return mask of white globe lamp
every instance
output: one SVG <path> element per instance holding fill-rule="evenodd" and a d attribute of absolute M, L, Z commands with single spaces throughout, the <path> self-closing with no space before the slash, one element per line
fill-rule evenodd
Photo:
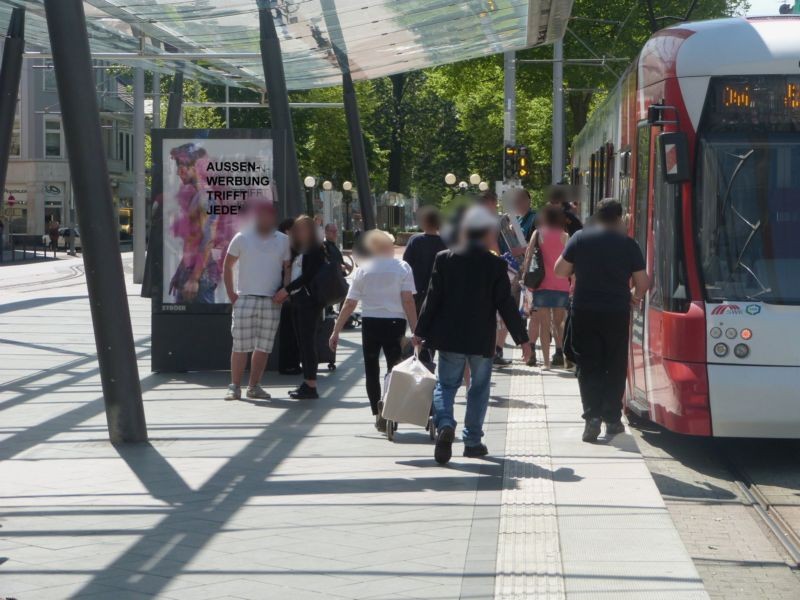
<path fill-rule="evenodd" d="M 484 181 L 480 181 L 480 182 L 478 185 L 479 190 L 481 191 L 485 191 L 489 189 L 489 187 L 488 183 Z"/>
<path fill-rule="evenodd" d="M 316 181 L 314 177 L 312 176 L 306 176 L 304 180 L 304 184 L 306 188 L 312 188 L 316 185 Z"/>
<path fill-rule="evenodd" d="M 348 181 L 344 181 L 342 185 L 343 190 L 348 192 L 352 190 L 353 186 L 352 182 Z"/>
<path fill-rule="evenodd" d="M 481 183 L 481 178 L 479 174 L 475 173 L 474 173 L 470 175 L 469 179 L 469 183 L 474 186 L 479 185 L 480 181 Z"/>
<path fill-rule="evenodd" d="M 456 176 L 452 173 L 447 173 L 449 174 L 446 174 L 444 179 L 446 184 L 451 186 L 455 184 L 457 179 L 456 180 Z"/>
<path fill-rule="evenodd" d="M 333 186 L 333 184 L 328 180 L 327 180 L 323 182 L 322 186 L 325 191 L 329 191 L 332 190 Z"/>

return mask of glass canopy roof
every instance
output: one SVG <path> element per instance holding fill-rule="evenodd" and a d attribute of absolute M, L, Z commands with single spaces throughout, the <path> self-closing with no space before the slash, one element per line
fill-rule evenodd
<path fill-rule="evenodd" d="M 307 89 L 341 84 L 341 72 L 334 54 L 334 47 L 346 55 L 354 80 L 373 78 L 551 42 L 563 36 L 573 0 L 280 0 L 269 2 L 281 42 L 288 89 Z M 175 63 L 152 55 L 164 53 L 165 44 L 183 52 L 210 54 L 207 59 L 184 61 L 184 68 L 195 77 L 212 82 L 263 88 L 263 75 L 259 53 L 257 0 L 84 0 L 92 52 L 139 52 L 141 35 L 145 37 L 144 53 L 148 58 L 146 68 L 173 71 Z M 26 7 L 26 38 L 28 50 L 47 52 L 49 44 L 42 0 L 0 0 L 0 30 L 4 30 L 13 5 Z M 121 57 L 114 62 L 142 64 L 140 60 Z"/>

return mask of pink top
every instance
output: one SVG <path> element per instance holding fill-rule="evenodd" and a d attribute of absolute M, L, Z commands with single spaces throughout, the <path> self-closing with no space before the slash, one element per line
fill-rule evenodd
<path fill-rule="evenodd" d="M 554 271 L 555 263 L 564 250 L 565 245 L 562 241 L 563 230 L 546 226 L 542 226 L 536 233 L 541 250 L 545 269 L 545 276 L 538 290 L 548 290 L 568 292 L 570 288 L 570 282 L 568 278 L 559 277 L 555 275 Z"/>

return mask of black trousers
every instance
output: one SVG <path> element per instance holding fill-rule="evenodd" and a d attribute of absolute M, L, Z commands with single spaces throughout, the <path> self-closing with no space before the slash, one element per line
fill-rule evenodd
<path fill-rule="evenodd" d="M 577 368 L 577 374 L 584 412 L 583 419 L 600 418 L 609 423 L 615 423 L 621 420 L 622 401 L 625 390 L 628 355 L 629 321 L 630 317 L 629 312 L 605 312 L 577 309 L 573 309 L 571 319 L 571 342 Z"/>
<path fill-rule="evenodd" d="M 402 350 L 402 342 L 406 328 L 406 321 L 401 319 L 375 318 L 365 317 L 362 321 L 362 349 L 364 358 L 367 394 L 373 414 L 377 414 L 377 405 L 381 398 L 381 388 L 379 358 L 381 350 L 383 350 L 388 372 L 401 360 Z"/>
<path fill-rule="evenodd" d="M 293 306 L 291 302 L 286 302 L 281 306 L 281 311 L 278 334 L 279 343 L 278 364 L 278 368 L 279 372 L 285 372 L 294 370 L 300 367 L 300 360 L 298 343 L 292 316 L 293 312 Z"/>
<path fill-rule="evenodd" d="M 311 302 L 295 302 L 292 307 L 291 312 L 302 365 L 304 380 L 316 380 L 318 368 L 317 335 L 322 319 L 322 309 Z"/>

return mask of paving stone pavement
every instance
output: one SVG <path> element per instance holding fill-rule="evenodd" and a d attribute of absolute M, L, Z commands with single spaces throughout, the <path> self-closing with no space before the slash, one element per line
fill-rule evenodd
<path fill-rule="evenodd" d="M 669 509 L 672 518 L 703 580 L 711 600 L 750 600 L 756 598 L 767 598 L 771 600 L 795 600 L 800 597 L 800 573 L 787 565 L 787 558 L 764 526 L 744 504 L 739 491 L 730 481 L 731 474 L 720 460 L 720 450 L 707 440 L 677 436 L 655 428 L 637 431 L 637 443 L 643 454 Z"/>
<path fill-rule="evenodd" d="M 149 305 L 131 284 L 129 294 L 151 444 L 116 447 L 109 445 L 80 261 L 61 261 L 0 270 L 0 488 L 0 558 L 0 597 L 12 596 L 20 600 L 153 598 L 198 600 L 221 598 L 258 599 L 413 598 L 417 599 L 632 598 L 706 599 L 707 595 L 630 435 L 592 446 L 580 443 L 579 403 L 574 377 L 561 371 L 543 374 L 519 365 L 495 376 L 486 440 L 495 457 L 482 461 L 463 459 L 459 444 L 448 468 L 435 465 L 426 431 L 402 425 L 393 444 L 373 429 L 363 384 L 358 332 L 346 335 L 341 344 L 337 370 L 321 378 L 322 399 L 308 403 L 284 399 L 297 380 L 268 373 L 264 384 L 275 400 L 222 402 L 227 373 L 154 374 L 149 372 Z"/>

